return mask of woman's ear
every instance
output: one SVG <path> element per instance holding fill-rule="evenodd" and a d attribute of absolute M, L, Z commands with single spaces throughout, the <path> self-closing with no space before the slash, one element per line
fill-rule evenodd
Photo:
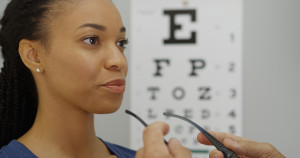
<path fill-rule="evenodd" d="M 33 72 L 41 73 L 43 69 L 42 64 L 39 53 L 37 45 L 37 42 L 28 40 L 26 39 L 22 39 L 19 43 L 19 54 L 24 64 Z"/>

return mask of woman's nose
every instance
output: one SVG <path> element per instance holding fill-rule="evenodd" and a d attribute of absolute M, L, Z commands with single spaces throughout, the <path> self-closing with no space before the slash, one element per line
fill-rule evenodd
<path fill-rule="evenodd" d="M 127 61 L 126 62 L 126 58 L 123 52 L 116 46 L 110 46 L 106 51 L 106 57 L 105 68 L 112 71 L 119 71 L 123 69 L 126 65 Z"/>

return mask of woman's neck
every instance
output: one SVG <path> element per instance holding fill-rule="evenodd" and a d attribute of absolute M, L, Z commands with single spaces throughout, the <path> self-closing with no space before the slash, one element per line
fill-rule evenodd
<path fill-rule="evenodd" d="M 107 157 L 110 155 L 109 151 L 106 147 L 103 142 L 96 137 L 94 125 L 94 115 L 83 110 L 70 105 L 64 105 L 56 103 L 52 103 L 48 100 L 47 104 L 39 105 L 39 106 L 35 122 L 31 129 L 23 136 L 17 140 L 25 145 L 34 153 L 39 157 L 103 157 Z M 40 103 L 46 103 L 41 101 Z"/>

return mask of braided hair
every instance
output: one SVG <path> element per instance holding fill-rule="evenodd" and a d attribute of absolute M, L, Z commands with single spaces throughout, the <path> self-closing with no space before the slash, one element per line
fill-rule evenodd
<path fill-rule="evenodd" d="M 33 76 L 29 69 L 23 64 L 18 52 L 19 43 L 22 39 L 35 40 L 39 40 L 45 47 L 47 44 L 48 29 L 46 24 L 49 20 L 49 15 L 53 13 L 53 2 L 60 2 L 57 0 L 11 0 L 6 9 L 0 23 L 2 27 L 0 31 L 0 44 L 2 47 L 2 55 L 4 60 L 3 67 L 0 74 L 0 148 L 9 143 L 10 140 L 19 138 L 29 130 L 33 124 L 37 113 L 38 97 L 37 90 Z"/>

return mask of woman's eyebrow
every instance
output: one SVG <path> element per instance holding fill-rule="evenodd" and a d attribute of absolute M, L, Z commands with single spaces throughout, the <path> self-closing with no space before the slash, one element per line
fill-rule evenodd
<path fill-rule="evenodd" d="M 90 27 L 101 31 L 106 31 L 107 28 L 105 26 L 97 24 L 89 23 L 85 23 L 87 24 L 84 24 L 78 27 L 78 29 L 86 27 Z M 120 31 L 121 33 L 126 32 L 126 28 L 124 26 L 120 28 Z"/>
<path fill-rule="evenodd" d="M 107 28 L 105 26 L 97 24 L 89 23 L 85 23 L 87 24 L 84 24 L 78 27 L 78 29 L 86 27 L 90 27 L 101 31 L 106 31 Z"/>

